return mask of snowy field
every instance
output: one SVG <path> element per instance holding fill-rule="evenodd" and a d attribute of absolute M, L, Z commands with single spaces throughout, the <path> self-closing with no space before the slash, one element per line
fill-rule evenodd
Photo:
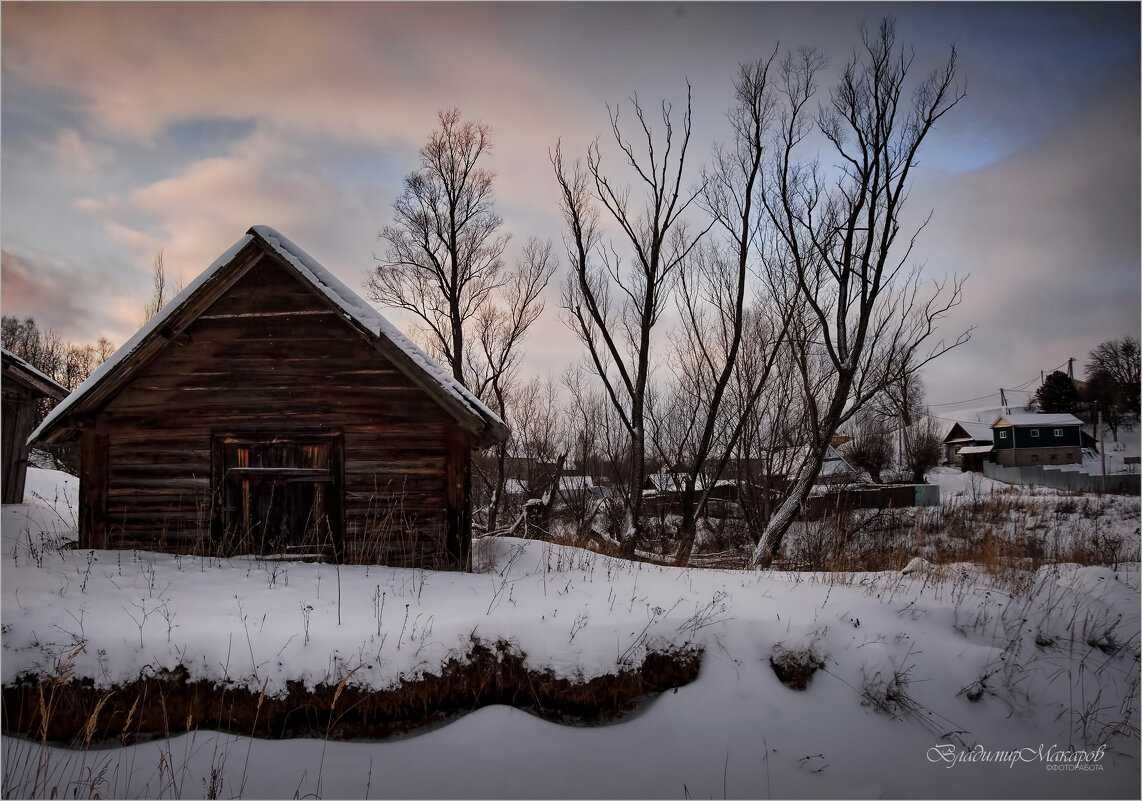
<path fill-rule="evenodd" d="M 682 569 L 621 561 L 584 550 L 513 538 L 477 542 L 474 573 L 175 556 L 148 552 L 59 550 L 75 529 L 76 480 L 61 473 L 29 470 L 28 504 L 2 508 L 2 670 L 5 686 L 29 671 L 50 674 L 74 654 L 72 673 L 107 688 L 152 670 L 183 665 L 197 678 L 279 694 L 290 679 L 335 684 L 351 673 L 350 685 L 380 689 L 438 670 L 444 661 L 467 653 L 472 637 L 511 641 L 533 667 L 584 680 L 640 663 L 647 652 L 690 644 L 704 650 L 699 678 L 607 726 L 577 727 L 550 723 L 508 706 L 487 706 L 434 729 L 383 742 L 254 739 L 202 729 L 124 748 L 74 750 L 4 737 L 4 797 L 88 794 L 93 787 L 102 797 L 693 798 L 750 797 L 1138 798 L 1139 794 L 1139 563 L 1110 566 L 1048 565 L 1014 579 L 967 563 L 853 575 Z M 779 682 L 770 659 L 783 654 L 821 665 L 802 692 Z M 1138 498 L 1132 498 L 1115 524 L 1137 558 Z M 959 473 L 940 474 L 944 497 L 974 490 Z"/>

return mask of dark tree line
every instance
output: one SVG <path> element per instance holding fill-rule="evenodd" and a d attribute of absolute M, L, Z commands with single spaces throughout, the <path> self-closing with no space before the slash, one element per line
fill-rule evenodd
<path fill-rule="evenodd" d="M 42 329 L 32 317 L 21 318 L 10 315 L 4 315 L 0 324 L 0 339 L 4 348 L 25 361 L 70 391 L 78 387 L 115 349 L 107 338 L 101 337 L 94 345 L 67 343 L 50 328 Z"/>
<path fill-rule="evenodd" d="M 1043 413 L 1074 413 L 1093 426 L 1100 420 L 1110 428 L 1116 441 L 1119 429 L 1132 430 L 1138 425 L 1140 388 L 1140 354 L 1138 340 L 1128 334 L 1119 340 L 1109 340 L 1101 343 L 1089 353 L 1084 382 L 1080 385 L 1065 372 L 1054 371 L 1046 376 L 1034 396 L 1034 406 Z"/>

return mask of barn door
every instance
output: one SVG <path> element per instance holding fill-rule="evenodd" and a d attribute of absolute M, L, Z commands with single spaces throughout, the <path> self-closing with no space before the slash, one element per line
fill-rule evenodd
<path fill-rule="evenodd" d="M 315 438 L 278 436 L 270 438 L 216 435 L 214 444 L 216 497 L 220 499 L 220 534 L 230 542 L 235 551 L 261 554 L 336 555 L 340 553 L 341 540 L 343 451 L 340 438 Z"/>

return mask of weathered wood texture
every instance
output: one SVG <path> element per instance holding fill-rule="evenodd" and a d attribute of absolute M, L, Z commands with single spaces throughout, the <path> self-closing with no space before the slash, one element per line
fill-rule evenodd
<path fill-rule="evenodd" d="M 80 516 L 81 544 L 91 548 L 104 548 L 108 546 L 106 510 L 108 506 L 107 496 L 108 480 L 108 436 L 88 428 L 81 433 L 80 446 L 81 473 L 80 478 Z"/>
<path fill-rule="evenodd" d="M 0 428 L 2 432 L 2 502 L 8 504 L 22 503 L 25 488 L 28 450 L 26 440 L 33 431 L 45 405 L 53 405 L 66 395 L 66 389 L 40 374 L 17 357 L 4 350 L 0 364 L 0 395 L 2 399 L 0 410 Z"/>
<path fill-rule="evenodd" d="M 314 436 L 338 437 L 343 479 L 323 504 L 340 504 L 338 541 L 345 559 L 437 567 L 463 567 L 467 557 L 467 493 L 470 438 L 459 425 L 309 287 L 282 268 L 272 256 L 262 255 L 231 288 L 198 313 L 188 326 L 170 332 L 171 338 L 95 415 L 94 430 L 106 438 L 105 512 L 107 547 L 138 547 L 191 552 L 219 545 L 219 518 L 238 520 L 233 490 L 227 502 L 215 440 L 235 433 L 253 439 L 307 442 Z M 96 528 L 83 534 L 83 545 L 96 543 Z"/>
<path fill-rule="evenodd" d="M 27 458 L 26 440 L 34 428 L 36 412 L 41 398 L 23 387 L 5 382 L 3 386 L 1 418 L 2 423 L 3 471 L 3 503 L 22 503 L 25 486 Z"/>

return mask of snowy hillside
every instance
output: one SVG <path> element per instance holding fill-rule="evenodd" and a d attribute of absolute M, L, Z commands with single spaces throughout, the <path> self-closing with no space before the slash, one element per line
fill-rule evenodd
<path fill-rule="evenodd" d="M 121 748 L 66 749 L 5 735 L 3 788 L 5 797 L 98 792 L 105 797 L 398 797 L 402 798 L 965 797 L 1137 797 L 1139 793 L 1139 565 L 1048 565 L 1013 577 L 968 564 L 932 566 L 917 561 L 908 571 L 849 574 L 720 571 L 626 562 L 579 549 L 520 539 L 480 540 L 471 575 L 390 568 L 189 557 L 143 552 L 59 550 L 75 518 L 74 478 L 31 469 L 32 504 L 3 508 L 3 682 L 7 688 L 28 672 L 50 675 L 66 668 L 108 690 L 164 668 L 186 667 L 191 678 L 280 695 L 291 680 L 383 690 L 434 672 L 468 653 L 474 639 L 508 642 L 531 667 L 581 682 L 639 664 L 648 652 L 690 646 L 703 650 L 699 677 L 609 725 L 588 727 L 554 724 L 508 706 L 486 706 L 438 727 L 381 742 L 343 742 L 318 738 L 270 740 L 171 725 L 172 736 Z M 782 684 L 773 665 L 801 664 L 811 676 L 804 691 Z M 1133 511 L 1116 524 L 1137 555 L 1137 499 L 1126 499 Z"/>

